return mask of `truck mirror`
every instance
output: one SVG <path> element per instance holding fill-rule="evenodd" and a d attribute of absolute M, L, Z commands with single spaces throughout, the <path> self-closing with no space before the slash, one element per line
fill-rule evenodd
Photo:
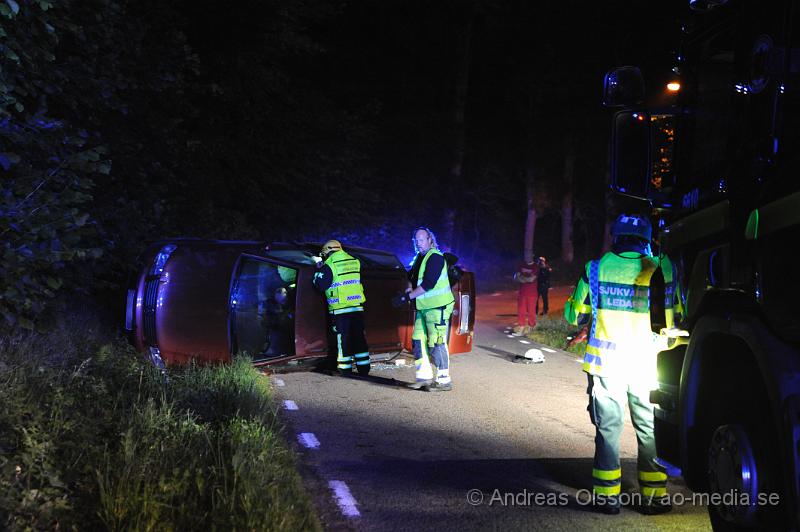
<path fill-rule="evenodd" d="M 617 192 L 640 199 L 647 199 L 650 179 L 650 118 L 648 112 L 641 110 L 637 111 L 620 111 L 614 115 L 612 137 L 611 164 L 611 186 Z"/>
<path fill-rule="evenodd" d="M 644 100 L 645 92 L 645 86 L 643 77 L 640 70 L 636 67 L 630 66 L 625 66 L 613 69 L 606 73 L 604 80 L 603 100 L 603 104 L 608 107 L 619 107 L 639 104 Z"/>

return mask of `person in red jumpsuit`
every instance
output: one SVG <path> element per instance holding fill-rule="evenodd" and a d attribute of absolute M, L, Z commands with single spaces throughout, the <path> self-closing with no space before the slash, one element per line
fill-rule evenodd
<path fill-rule="evenodd" d="M 538 284 L 537 279 L 539 272 L 539 267 L 535 261 L 531 258 L 520 266 L 514 275 L 515 282 L 519 283 L 518 298 L 518 314 L 517 325 L 514 329 L 513 334 L 517 336 L 529 333 L 536 324 L 536 304 L 538 296 Z"/>

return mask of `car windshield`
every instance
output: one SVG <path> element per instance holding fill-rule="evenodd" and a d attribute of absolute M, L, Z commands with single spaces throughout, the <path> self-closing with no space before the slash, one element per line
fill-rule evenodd
<path fill-rule="evenodd" d="M 240 262 L 231 295 L 231 316 L 232 350 L 235 354 L 244 354 L 256 359 L 294 354 L 294 318 L 297 270 L 250 257 L 243 257 Z"/>

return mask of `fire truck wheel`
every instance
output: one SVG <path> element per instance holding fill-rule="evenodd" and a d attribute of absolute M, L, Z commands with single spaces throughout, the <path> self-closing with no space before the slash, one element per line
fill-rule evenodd
<path fill-rule="evenodd" d="M 737 420 L 714 423 L 708 447 L 707 479 L 710 501 L 707 507 L 713 530 L 734 531 L 765 529 L 783 529 L 781 509 L 774 501 L 782 499 L 781 478 L 777 454 L 774 443 L 776 441 L 766 398 L 759 400 L 751 396 L 745 401 L 735 411 L 753 413 Z"/>

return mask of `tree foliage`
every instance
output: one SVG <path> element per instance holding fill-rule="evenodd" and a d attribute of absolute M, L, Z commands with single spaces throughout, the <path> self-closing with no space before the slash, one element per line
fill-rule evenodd
<path fill-rule="evenodd" d="M 110 167 L 105 148 L 93 133 L 72 123 L 68 112 L 53 110 L 52 103 L 59 100 L 68 89 L 65 70 L 61 70 L 56 54 L 64 34 L 78 31 L 73 21 L 53 8 L 52 3 L 44 0 L 20 3 L 9 0 L 0 5 L 0 29 L 2 64 L 0 75 L 0 137 L 2 141 L 0 164 L 3 178 L 0 190 L 0 242 L 2 257 L 0 265 L 0 312 L 4 325 L 32 328 L 31 318 L 42 311 L 46 300 L 72 278 L 76 263 L 101 256 L 102 250 L 97 241 L 94 223 L 87 211 L 95 185 L 95 176 L 109 173 Z"/>
<path fill-rule="evenodd" d="M 363 148 L 369 141 L 369 129 L 363 126 L 364 109 L 339 107 L 309 73 L 322 49 L 308 34 L 307 26 L 327 12 L 312 0 L 286 6 L 279 2 L 243 2 L 221 12 L 208 2 L 165 3 L 152 0 L 1 0 L 0 5 L 0 174 L 0 241 L 3 256 L 0 265 L 0 309 L 5 327 L 29 327 L 59 290 L 118 287 L 145 241 L 173 235 L 231 238 L 286 238 L 316 228 L 325 216 L 338 215 L 355 223 L 354 211 L 337 199 L 337 191 L 351 190 L 353 199 L 368 203 L 375 197 L 363 192 Z M 227 27 L 218 17 L 232 17 Z"/>

